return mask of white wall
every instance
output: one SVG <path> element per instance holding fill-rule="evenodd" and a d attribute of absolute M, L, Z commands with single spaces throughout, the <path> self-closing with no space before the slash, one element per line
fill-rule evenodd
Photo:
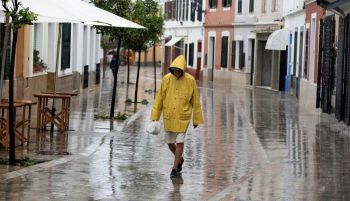
<path fill-rule="evenodd" d="M 304 10 L 303 9 L 304 0 L 283 0 L 283 16 L 287 16 L 287 15 L 300 10 Z"/>
<path fill-rule="evenodd" d="M 256 37 L 255 33 L 251 32 L 255 29 L 254 28 L 253 26 L 236 26 L 234 30 L 234 40 L 237 41 L 242 41 L 242 39 L 244 43 L 244 47 L 243 51 L 245 54 L 245 61 L 244 72 L 249 73 L 251 72 L 251 64 L 252 60 L 251 55 L 251 45 L 249 42 L 250 39 L 255 39 Z M 236 44 L 236 66 L 235 64 L 236 69 L 238 68 L 239 56 L 239 50 L 237 42 Z"/>
<path fill-rule="evenodd" d="M 58 75 L 62 76 L 70 74 L 75 71 L 82 73 L 83 71 L 83 65 L 90 65 L 90 70 L 94 71 L 97 63 L 99 63 L 101 58 L 103 58 L 103 53 L 101 47 L 101 35 L 96 33 L 95 29 L 91 28 L 91 26 L 85 26 L 81 24 L 71 24 L 71 64 L 71 68 L 63 71 L 59 70 Z M 40 57 L 48 66 L 47 72 L 51 72 L 55 72 L 56 64 L 57 47 L 58 31 L 58 23 L 42 23 L 38 25 L 39 29 L 37 40 L 39 39 L 38 44 L 40 53 Z M 27 68 L 29 70 L 24 75 L 30 77 L 45 74 L 46 72 L 33 74 L 33 65 L 34 33 L 34 26 L 31 26 L 29 34 L 31 39 L 29 42 L 28 49 L 29 60 Z M 58 63 L 60 70 L 60 57 Z M 61 50 L 59 46 L 59 48 L 59 53 Z"/>
<path fill-rule="evenodd" d="M 163 35 L 166 37 L 170 36 L 174 36 L 183 37 L 184 43 L 184 44 L 188 44 L 188 50 L 187 55 L 189 52 L 189 45 L 190 43 L 194 43 L 194 56 L 193 67 L 196 68 L 197 64 L 197 58 L 198 56 L 202 56 L 202 54 L 197 54 L 198 46 L 198 40 L 202 40 L 202 53 L 204 48 L 203 43 L 203 28 L 199 27 L 185 27 L 181 28 L 170 28 L 165 30 Z M 185 55 L 185 51 L 184 49 L 184 53 Z"/>
<path fill-rule="evenodd" d="M 297 76 L 298 78 L 299 72 L 299 66 L 301 63 L 301 71 L 304 67 L 304 57 L 305 51 L 304 49 L 306 36 L 305 25 L 305 11 L 301 9 L 303 1 L 301 0 L 296 0 L 292 1 L 288 0 L 284 0 L 284 8 L 285 28 L 289 29 L 290 33 L 293 35 L 292 44 L 289 45 L 289 50 L 291 50 L 290 54 L 290 58 L 288 58 L 288 63 L 291 67 L 291 74 Z M 298 54 L 294 55 L 295 44 L 293 43 L 297 42 L 297 53 Z M 294 59 L 296 57 L 296 71 L 295 73 L 293 67 L 294 65 Z M 300 45 L 301 36 L 300 35 L 301 32 L 303 32 L 302 45 Z M 297 29 L 297 41 L 295 39 L 295 33 Z M 300 54 L 302 54 L 302 59 L 300 62 Z"/>
<path fill-rule="evenodd" d="M 256 2 L 255 10 L 258 21 L 259 22 L 272 22 L 276 20 L 280 20 L 282 16 L 283 8 L 283 0 L 275 0 L 277 4 L 276 7 L 277 8 L 275 12 L 274 13 L 271 9 L 272 5 L 272 1 L 275 1 L 273 0 L 258 0 L 254 1 Z M 262 11 L 262 2 L 265 1 L 266 1 L 266 11 L 264 14 Z M 292 0 L 293 1 L 295 0 Z"/>

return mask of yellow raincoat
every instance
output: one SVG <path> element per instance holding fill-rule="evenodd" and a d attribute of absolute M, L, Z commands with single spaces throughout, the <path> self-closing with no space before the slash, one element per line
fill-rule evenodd
<path fill-rule="evenodd" d="M 179 79 L 175 76 L 169 72 L 162 80 L 161 86 L 158 92 L 152 109 L 151 116 L 151 120 L 159 120 L 162 112 L 163 112 L 164 126 L 165 131 L 174 132 L 185 133 L 189 125 L 191 117 L 193 111 L 193 124 L 198 125 L 203 123 L 203 118 L 201 106 L 196 81 L 192 76 L 185 72 L 186 68 L 186 61 L 184 56 L 180 55 L 173 61 L 169 68 L 174 67 L 181 69 L 183 71 L 183 75 Z"/>

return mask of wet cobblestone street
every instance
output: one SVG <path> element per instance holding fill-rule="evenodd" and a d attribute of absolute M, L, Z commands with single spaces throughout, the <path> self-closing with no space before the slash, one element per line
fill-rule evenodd
<path fill-rule="evenodd" d="M 200 84 L 200 92 L 205 124 L 195 129 L 191 128 L 187 134 L 184 155 L 185 160 L 182 175 L 172 181 L 169 177 L 172 164 L 172 155 L 162 140 L 162 134 L 155 136 L 146 133 L 145 127 L 149 121 L 151 103 L 146 106 L 140 105 L 135 111 L 133 106 L 126 107 L 124 101 L 128 95 L 119 92 L 118 111 L 127 111 L 134 114 L 126 124 L 117 124 L 113 131 L 109 131 L 109 121 L 94 121 L 93 114 L 98 107 L 108 107 L 110 93 L 106 87 L 90 92 L 83 92 L 74 103 L 71 121 L 71 130 L 68 134 L 66 150 L 72 155 L 54 157 L 56 163 L 46 166 L 42 164 L 39 169 L 34 166 L 25 169 L 21 174 L 0 175 L 0 200 L 72 200 L 76 201 L 95 200 L 179 200 L 187 201 L 198 200 L 270 201 L 305 200 L 325 201 L 350 200 L 350 139 L 349 128 L 342 123 L 338 123 L 332 115 L 321 114 L 311 108 L 306 108 L 294 98 L 282 93 L 259 89 L 232 88 L 225 86 L 205 86 Z M 153 87 L 152 68 L 145 68 L 139 100 L 145 99 L 152 100 L 153 94 L 144 91 Z M 125 83 L 121 90 L 125 91 Z M 133 98 L 133 88 L 131 92 Z"/>

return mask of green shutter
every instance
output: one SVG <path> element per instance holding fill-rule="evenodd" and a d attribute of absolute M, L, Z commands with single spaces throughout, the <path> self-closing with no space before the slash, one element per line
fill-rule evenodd
<path fill-rule="evenodd" d="M 71 40 L 71 24 L 69 23 L 63 23 L 61 24 L 62 28 L 62 38 L 61 57 L 61 70 L 63 70 L 69 68 L 70 68 L 70 58 Z"/>

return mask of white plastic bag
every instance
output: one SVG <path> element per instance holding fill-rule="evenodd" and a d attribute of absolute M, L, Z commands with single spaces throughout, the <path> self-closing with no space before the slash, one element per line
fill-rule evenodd
<path fill-rule="evenodd" d="M 155 135 L 158 135 L 160 133 L 161 129 L 161 125 L 159 121 L 154 121 L 150 122 L 146 129 L 147 133 Z"/>

